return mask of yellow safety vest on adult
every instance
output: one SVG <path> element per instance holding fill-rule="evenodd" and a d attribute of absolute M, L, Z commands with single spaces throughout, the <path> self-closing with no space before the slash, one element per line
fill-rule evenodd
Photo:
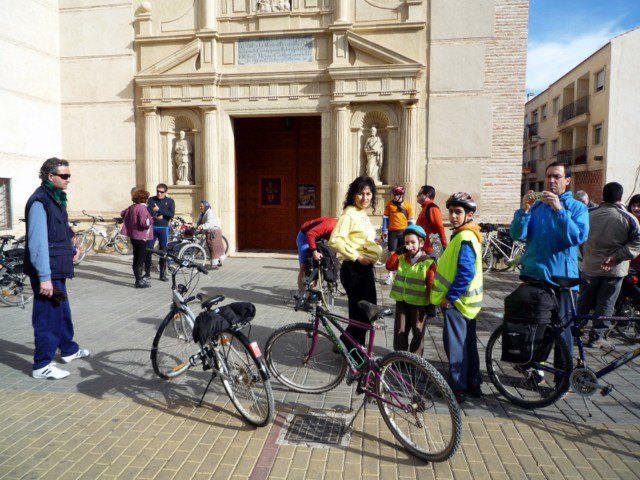
<path fill-rule="evenodd" d="M 425 306 L 429 304 L 427 293 L 426 279 L 429 268 L 434 262 L 430 257 L 419 261 L 412 266 L 403 254 L 399 259 L 398 267 L 395 279 L 390 294 L 391 298 L 397 301 L 403 301 L 411 305 L 421 306 Z"/>
<path fill-rule="evenodd" d="M 466 318 L 474 319 L 480 311 L 483 297 L 482 256 L 480 244 L 475 233 L 469 230 L 460 229 L 451 239 L 438 262 L 436 274 L 430 298 L 432 304 L 438 305 L 443 301 L 457 274 L 458 260 L 460 250 L 463 242 L 469 242 L 475 251 L 475 274 L 466 292 L 453 302 L 455 306 Z"/>

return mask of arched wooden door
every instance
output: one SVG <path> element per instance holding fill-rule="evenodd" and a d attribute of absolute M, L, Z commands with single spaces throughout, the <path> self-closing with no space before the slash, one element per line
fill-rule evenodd
<path fill-rule="evenodd" d="M 319 116 L 307 117 L 283 117 L 235 118 L 234 126 L 236 158 L 238 250 L 296 250 L 296 234 L 303 222 L 320 216 L 321 140 L 321 125 Z"/>

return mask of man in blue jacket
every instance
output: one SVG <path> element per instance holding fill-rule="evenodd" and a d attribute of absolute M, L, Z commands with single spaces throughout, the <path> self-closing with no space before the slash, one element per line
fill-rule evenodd
<path fill-rule="evenodd" d="M 153 248 L 156 240 L 158 241 L 158 246 L 159 250 L 166 250 L 168 245 L 170 222 L 175 214 L 175 204 L 174 200 L 167 196 L 168 185 L 161 183 L 156 186 L 156 196 L 151 196 L 147 203 L 149 212 L 154 220 L 153 227 L 154 238 L 146 243 L 148 248 Z M 152 254 L 148 252 L 145 261 L 145 280 L 150 287 L 150 273 L 152 265 Z M 159 262 L 160 266 L 160 281 L 169 281 L 166 272 L 166 259 L 161 258 Z"/>
<path fill-rule="evenodd" d="M 25 210 L 27 232 L 25 245 L 24 272 L 28 275 L 35 294 L 32 317 L 35 341 L 35 350 L 32 377 L 42 379 L 62 379 L 69 375 L 68 371 L 58 368 L 53 360 L 58 348 L 61 352 L 61 359 L 64 363 L 89 356 L 91 351 L 79 347 L 73 340 L 74 333 L 69 302 L 67 298 L 66 280 L 72 278 L 74 273 L 73 263 L 74 249 L 72 243 L 73 233 L 69 226 L 66 208 L 67 202 L 66 190 L 71 178 L 68 161 L 55 158 L 50 158 L 43 163 L 39 175 L 42 183 L 28 199 Z"/>
<path fill-rule="evenodd" d="M 523 198 L 522 208 L 516 211 L 510 227 L 511 237 L 515 240 L 526 241 L 526 250 L 521 260 L 522 268 L 520 277 L 524 280 L 532 278 L 556 285 L 550 277 L 559 276 L 575 278 L 579 277 L 578 262 L 578 247 L 587 240 L 589 232 L 589 219 L 587 206 L 574 199 L 569 189 L 571 178 L 570 166 L 559 162 L 553 162 L 546 168 L 546 182 L 547 190 L 543 191 L 538 201 L 533 191 L 529 191 Z M 559 297 L 559 314 L 564 324 L 569 320 L 572 298 L 568 295 Z M 566 327 L 563 332 L 563 337 L 572 354 L 573 340 L 570 328 Z M 579 288 L 575 286 L 571 293 L 574 302 Z"/>

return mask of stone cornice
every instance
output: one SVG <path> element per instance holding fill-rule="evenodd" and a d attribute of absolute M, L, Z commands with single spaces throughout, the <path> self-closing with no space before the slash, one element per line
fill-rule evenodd
<path fill-rule="evenodd" d="M 172 54 L 161 60 L 155 64 L 140 72 L 139 75 L 160 74 L 167 72 L 172 68 L 180 64 L 199 53 L 203 42 L 197 38 Z"/>
<path fill-rule="evenodd" d="M 419 77 L 424 66 L 418 63 L 413 65 L 386 65 L 372 66 L 350 67 L 329 67 L 327 70 L 332 79 L 342 79 L 373 78 L 388 77 L 392 78 L 403 77 Z"/>

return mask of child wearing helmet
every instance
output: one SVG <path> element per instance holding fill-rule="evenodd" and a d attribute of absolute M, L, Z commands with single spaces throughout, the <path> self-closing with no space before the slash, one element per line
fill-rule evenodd
<path fill-rule="evenodd" d="M 395 252 L 402 244 L 403 231 L 410 225 L 414 224 L 413 208 L 410 202 L 404 200 L 405 190 L 402 186 L 396 185 L 392 190 L 392 199 L 387 202 L 383 213 L 382 234 L 382 239 L 387 241 L 389 253 Z M 390 285 L 393 280 L 393 272 L 390 272 L 384 284 Z"/>
<path fill-rule="evenodd" d="M 427 317 L 435 317 L 435 306 L 429 304 L 430 290 L 433 284 L 436 270 L 434 260 L 424 252 L 423 248 L 426 237 L 426 233 L 422 227 L 415 225 L 410 225 L 402 232 L 403 245 L 389 257 L 385 266 L 391 272 L 397 272 L 392 286 L 390 295 L 396 302 L 393 345 L 395 350 L 407 350 L 422 357 L 424 342 L 424 328 Z M 412 332 L 412 340 L 409 344 L 409 336 Z"/>
<path fill-rule="evenodd" d="M 458 192 L 450 196 L 446 203 L 453 232 L 448 245 L 438 262 L 436 275 L 430 297 L 431 303 L 441 306 L 444 319 L 443 342 L 449 363 L 450 385 L 459 403 L 463 402 L 467 395 L 477 398 L 482 396 L 481 386 L 482 381 L 476 334 L 476 318 L 481 308 L 483 287 L 481 246 L 482 238 L 478 224 L 474 223 L 473 219 L 477 206 L 471 195 L 465 192 Z"/>

